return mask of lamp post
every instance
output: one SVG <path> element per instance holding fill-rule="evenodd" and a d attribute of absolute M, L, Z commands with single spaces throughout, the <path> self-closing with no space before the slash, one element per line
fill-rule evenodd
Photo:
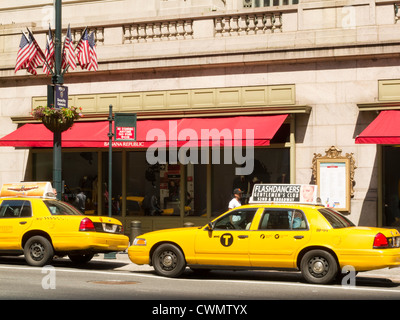
<path fill-rule="evenodd" d="M 61 71 L 62 59 L 62 0 L 55 0 L 55 25 L 56 23 L 54 44 L 55 48 L 55 70 L 54 74 L 52 78 L 52 85 L 48 85 L 47 96 L 47 102 L 48 106 L 55 105 L 55 85 L 62 85 L 64 81 L 63 80 L 63 75 Z M 61 200 L 62 190 L 62 163 L 61 136 L 61 132 L 55 130 L 53 138 L 53 186 L 57 192 L 57 199 Z"/>

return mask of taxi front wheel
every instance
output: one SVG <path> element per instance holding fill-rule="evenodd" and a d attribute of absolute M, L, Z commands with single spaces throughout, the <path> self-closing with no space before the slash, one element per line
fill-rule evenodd
<path fill-rule="evenodd" d="M 51 243 L 45 238 L 41 236 L 33 236 L 27 241 L 24 247 L 24 253 L 25 259 L 29 265 L 41 267 L 47 264 L 52 260 L 54 255 L 54 251 Z"/>
<path fill-rule="evenodd" d="M 329 252 L 322 250 L 313 250 L 306 253 L 302 258 L 300 267 L 302 274 L 306 281 L 310 283 L 317 284 L 327 284 L 332 282 L 335 278 L 338 272 L 338 266 L 336 260 Z"/>
<path fill-rule="evenodd" d="M 157 274 L 168 277 L 179 277 L 184 271 L 186 267 L 186 262 L 184 256 L 182 252 L 179 248 L 172 244 L 162 244 L 155 250 L 152 256 L 152 263 L 155 270 Z"/>

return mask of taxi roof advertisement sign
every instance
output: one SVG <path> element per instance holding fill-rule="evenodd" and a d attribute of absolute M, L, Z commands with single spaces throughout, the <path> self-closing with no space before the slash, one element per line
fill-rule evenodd
<path fill-rule="evenodd" d="M 49 195 L 53 195 L 53 190 L 52 186 L 50 182 L 22 182 L 18 183 L 9 183 L 3 184 L 0 193 L 0 197 L 16 197 L 20 196 L 35 197 L 48 197 Z"/>
<path fill-rule="evenodd" d="M 253 188 L 252 196 L 249 203 L 281 202 L 279 203 L 310 203 L 317 204 L 317 185 L 295 184 L 256 184 Z"/>

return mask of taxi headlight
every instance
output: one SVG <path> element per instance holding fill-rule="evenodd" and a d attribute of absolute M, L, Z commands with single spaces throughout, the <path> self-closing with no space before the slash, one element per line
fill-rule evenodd
<path fill-rule="evenodd" d="M 142 238 L 135 238 L 133 244 L 135 246 L 146 246 L 146 239 Z"/>

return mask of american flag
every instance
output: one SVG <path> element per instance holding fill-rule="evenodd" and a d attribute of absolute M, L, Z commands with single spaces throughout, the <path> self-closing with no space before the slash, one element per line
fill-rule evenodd
<path fill-rule="evenodd" d="M 73 45 L 73 41 L 72 39 L 70 25 L 68 25 L 68 27 L 66 37 L 64 43 L 63 52 L 62 65 L 62 69 L 64 69 L 69 65 L 72 70 L 75 70 L 76 66 L 76 58 L 75 49 Z"/>
<path fill-rule="evenodd" d="M 78 61 L 82 69 L 88 68 L 87 67 L 90 61 L 89 50 L 89 45 L 87 29 L 86 27 L 79 42 L 77 46 L 77 55 Z"/>
<path fill-rule="evenodd" d="M 89 47 L 89 53 L 90 61 L 88 66 L 88 70 L 92 70 L 97 71 L 98 69 L 97 55 L 96 51 L 95 38 L 95 33 L 94 31 L 89 35 L 88 39 Z"/>
<path fill-rule="evenodd" d="M 20 69 L 25 67 L 26 62 L 28 61 L 30 48 L 30 43 L 25 34 L 22 34 L 22 35 L 17 56 L 15 68 L 15 73 Z"/>
<path fill-rule="evenodd" d="M 52 67 L 53 69 L 54 63 L 54 55 L 55 53 L 54 44 L 51 30 L 49 25 L 49 33 L 47 37 L 47 40 L 45 52 L 45 59 L 46 57 L 47 65 L 46 62 L 43 66 L 43 72 L 47 74 L 48 76 L 51 72 Z"/>
<path fill-rule="evenodd" d="M 30 30 L 28 28 L 29 35 L 31 40 L 34 47 L 34 48 L 32 51 L 31 58 L 29 62 L 29 65 L 34 69 L 43 64 L 45 60 L 45 56 L 43 52 L 38 44 Z M 29 67 L 28 70 L 29 72 Z"/>
<path fill-rule="evenodd" d="M 43 53 L 32 34 L 28 28 L 29 35 L 29 39 L 23 33 L 20 43 L 19 50 L 17 54 L 17 58 L 16 62 L 15 71 L 16 72 L 21 69 L 25 69 L 32 74 L 37 75 L 36 69 L 39 65 L 43 63 L 45 58 Z"/>

